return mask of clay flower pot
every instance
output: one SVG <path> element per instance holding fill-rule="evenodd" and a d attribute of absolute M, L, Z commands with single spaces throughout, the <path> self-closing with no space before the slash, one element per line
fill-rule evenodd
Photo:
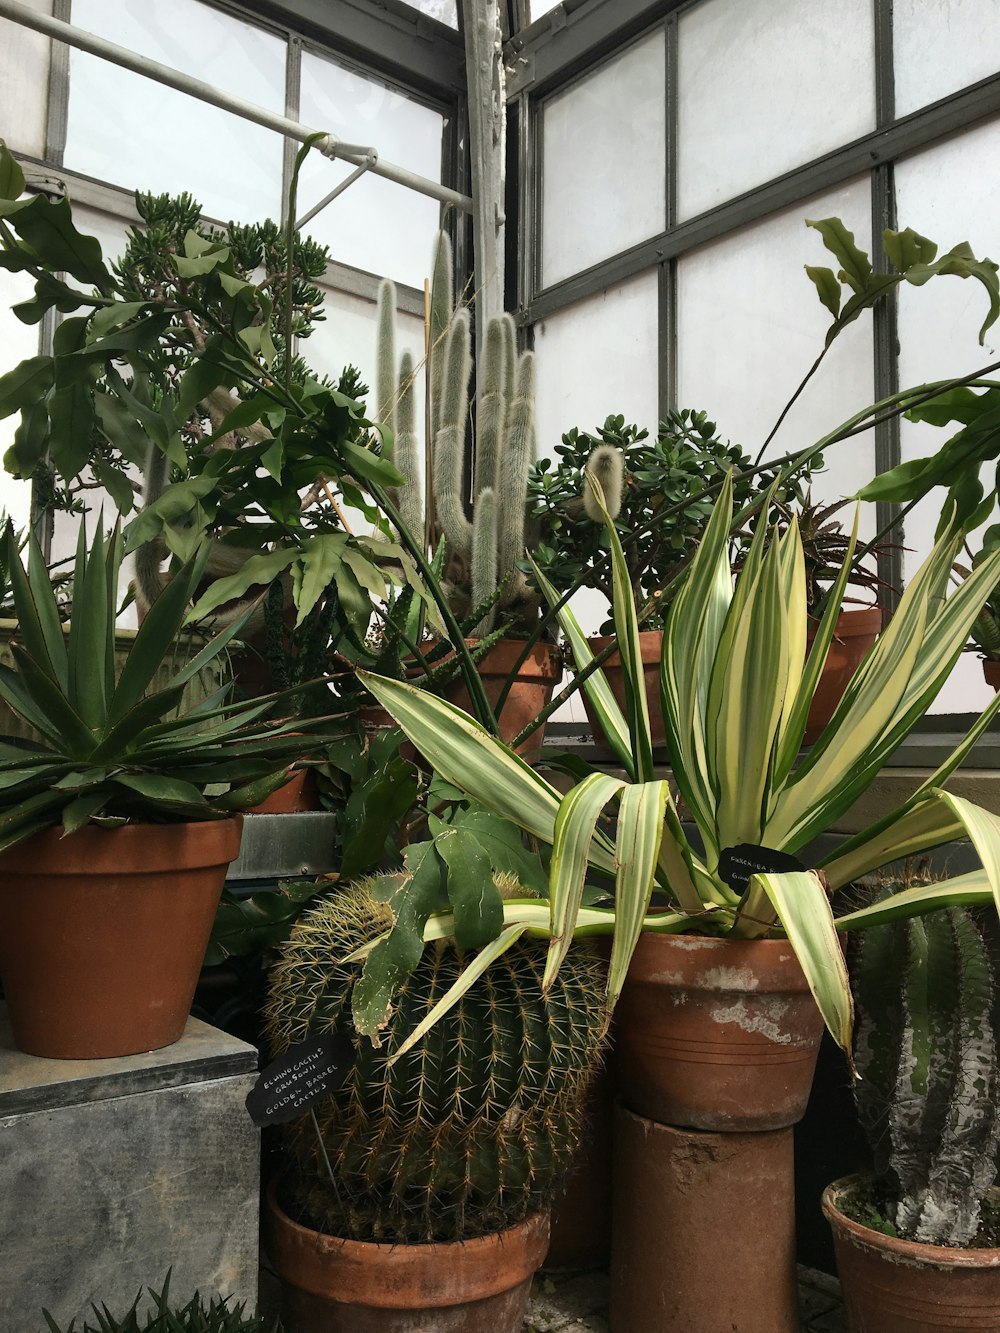
<path fill-rule="evenodd" d="M 315 772 L 305 767 L 293 771 L 288 780 L 275 790 L 263 801 L 247 809 L 246 814 L 278 814 L 297 813 L 321 810 L 322 806 Z"/>
<path fill-rule="evenodd" d="M 228 866 L 240 851 L 241 817 L 182 824 L 130 825 L 108 830 L 91 824 L 63 838 L 61 828 L 46 829 L 0 854 L 0 973 L 6 993 L 15 1044 L 26 1053 L 50 1058 L 85 1059 L 117 1057 L 158 1049 L 179 1040 L 185 1026 Z"/>
<path fill-rule="evenodd" d="M 803 1117 L 824 1024 L 788 940 L 734 940 L 647 932 L 640 936 L 616 1013 L 619 1075 L 625 1104 L 633 1111 L 663 1124 L 714 1131 L 762 1131 L 787 1127 Z"/>
<path fill-rule="evenodd" d="M 804 738 L 804 744 L 813 744 L 832 717 L 854 672 L 876 640 L 882 626 L 882 612 L 879 606 L 842 611 L 838 619 L 825 664 L 810 707 Z M 811 625 L 807 637 L 808 647 L 812 644 L 813 630 Z"/>
<path fill-rule="evenodd" d="M 640 631 L 639 639 L 649 714 L 652 745 L 663 745 L 665 741 L 659 686 L 663 631 Z M 624 715 L 628 716 L 623 671 L 619 654 L 614 652 L 602 667 L 611 689 Z M 591 708 L 585 689 L 581 689 L 580 693 L 583 700 L 595 744 L 611 748 Z M 588 645 L 595 656 L 615 641 L 615 636 L 595 636 L 588 638 Z"/>
<path fill-rule="evenodd" d="M 995 692 L 1000 690 L 1000 661 L 991 659 L 983 659 L 982 664 L 983 672 L 986 683 L 993 688 Z"/>
<path fill-rule="evenodd" d="M 276 1200 L 273 1182 L 266 1195 L 267 1249 L 282 1279 L 283 1315 L 289 1328 L 327 1333 L 403 1333 L 432 1329 L 437 1333 L 520 1333 L 528 1304 L 532 1277 L 544 1258 L 549 1238 L 548 1214 L 537 1214 L 503 1232 L 462 1242 L 412 1245 L 392 1245 L 346 1240 L 310 1230 L 289 1218 Z"/>
<path fill-rule="evenodd" d="M 498 720 L 502 740 L 507 744 L 541 712 L 551 699 L 554 688 L 562 676 L 562 659 L 558 650 L 549 644 L 535 644 L 520 667 L 505 701 Z M 491 647 L 476 664 L 488 700 L 494 708 L 515 664 L 524 648 L 523 640 L 504 640 Z M 458 707 L 471 713 L 472 705 L 466 688 L 460 677 L 446 686 L 444 696 Z M 538 749 L 541 745 L 545 729 L 543 724 L 517 751 L 526 754 Z M 475 641 L 469 640 L 469 647 L 475 647 Z"/>
<path fill-rule="evenodd" d="M 851 1333 L 942 1333 L 946 1330 L 996 1330 L 1000 1325 L 1000 1248 L 971 1249 L 922 1244 L 893 1237 L 867 1228 L 844 1214 L 841 1205 L 863 1178 L 854 1175 L 832 1183 L 823 1193 L 822 1209 L 831 1225 L 846 1314 Z"/>

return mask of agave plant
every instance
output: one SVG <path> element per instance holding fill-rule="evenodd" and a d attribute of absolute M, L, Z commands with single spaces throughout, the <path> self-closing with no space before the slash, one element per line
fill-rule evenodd
<path fill-rule="evenodd" d="M 40 549 L 32 538 L 25 565 L 12 532 L 8 529 L 6 570 L 19 627 L 11 646 L 16 668 L 0 667 L 0 697 L 33 731 L 35 740 L 0 741 L 0 851 L 45 828 L 60 824 L 68 834 L 90 821 L 112 825 L 127 821 L 160 823 L 218 819 L 257 803 L 285 779 L 288 765 L 302 754 L 301 720 L 262 721 L 275 704 L 275 696 L 235 704 L 227 701 L 228 683 L 189 708 L 181 705 L 186 685 L 219 659 L 253 608 L 187 657 L 176 650 L 194 591 L 203 573 L 207 550 L 187 563 L 160 594 L 136 635 L 119 674 L 115 664 L 115 620 L 123 541 L 117 526 L 106 541 L 99 524 L 90 547 L 82 524 L 75 558 L 73 615 L 68 628 L 60 622 L 57 602 Z"/>
<path fill-rule="evenodd" d="M 619 995 L 639 933 L 649 930 L 751 938 L 784 933 L 793 945 L 827 1025 L 842 1049 L 850 1050 L 853 1003 L 837 931 L 924 912 L 936 906 L 1000 900 L 1000 820 L 942 786 L 1000 707 L 994 700 L 948 759 L 900 806 L 823 858 L 812 859 L 808 846 L 853 804 L 924 712 L 951 671 L 979 610 L 1000 575 L 1000 553 L 989 556 L 949 598 L 948 576 L 962 536 L 950 527 L 907 587 L 892 621 L 854 674 L 836 711 L 812 749 L 799 757 L 808 710 L 830 644 L 856 543 L 856 527 L 809 652 L 804 562 L 797 525 L 769 543 L 763 521 L 756 526 L 745 563 L 734 582 L 727 551 L 733 488 L 728 480 L 666 622 L 660 689 L 673 775 L 702 844 L 686 835 L 668 781 L 655 777 L 634 601 L 615 524 L 605 518 L 613 560 L 615 625 L 627 686 L 627 716 L 620 711 L 601 672 L 584 685 L 626 776 L 590 772 L 564 795 L 459 711 L 404 684 L 365 676 L 366 684 L 443 778 L 552 848 L 549 904 L 507 903 L 502 932 L 477 956 L 459 985 L 466 985 L 522 933 L 550 936 L 546 980 L 554 977 L 575 934 L 614 933 L 607 995 L 612 1006 Z M 840 887 L 889 862 L 963 837 L 970 837 L 984 866 L 979 872 L 901 892 L 872 907 L 835 919 L 830 898 Z M 802 868 L 758 873 L 734 888 L 724 853 L 748 844 L 806 861 Z M 590 876 L 614 877 L 614 908 L 582 906 L 585 883 Z M 568 609 L 558 614 L 579 669 L 593 661 L 583 635 Z M 649 913 L 653 888 L 661 890 L 673 910 Z M 427 914 L 425 937 L 446 933 L 446 921 Z M 617 817 L 614 837 L 599 825 L 608 805 Z M 433 1010 L 413 1035 L 415 1039 L 437 1019 Z"/>
<path fill-rule="evenodd" d="M 51 1333 L 281 1333 L 281 1322 L 250 1313 L 244 1301 L 232 1305 L 230 1297 L 213 1296 L 207 1300 L 197 1292 L 183 1305 L 172 1303 L 169 1298 L 169 1273 L 159 1293 L 149 1288 L 148 1293 L 155 1307 L 140 1315 L 141 1291 L 136 1297 L 130 1309 L 120 1316 L 112 1313 L 106 1304 L 92 1306 L 93 1324 L 88 1317 L 78 1331 L 75 1319 L 64 1331 L 47 1311 L 42 1312 Z"/>

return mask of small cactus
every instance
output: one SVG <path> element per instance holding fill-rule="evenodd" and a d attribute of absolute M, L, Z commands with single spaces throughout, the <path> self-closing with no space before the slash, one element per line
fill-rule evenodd
<path fill-rule="evenodd" d="M 451 940 L 428 945 L 416 970 L 401 986 L 379 1049 L 351 1027 L 351 1000 L 362 963 L 339 961 L 386 930 L 392 921 L 381 879 L 356 882 L 307 913 L 294 928 L 271 975 L 266 1031 L 275 1054 L 308 1037 L 335 1030 L 352 1032 L 357 1060 L 343 1087 L 314 1106 L 335 1183 L 328 1176 L 312 1119 L 308 1114 L 288 1127 L 288 1145 L 295 1168 L 295 1203 L 315 1227 L 330 1234 L 375 1241 L 422 1242 L 463 1239 L 503 1229 L 547 1205 L 574 1158 L 579 1141 L 584 1093 L 601 1060 L 605 1037 L 605 966 L 587 946 L 575 946 L 549 992 L 542 994 L 545 942 L 523 939 L 504 954 L 426 1036 L 392 1066 L 387 1062 L 427 1011 L 454 983 L 468 960 Z"/>
<path fill-rule="evenodd" d="M 586 470 L 600 487 L 606 509 L 612 519 L 617 518 L 622 506 L 624 478 L 624 459 L 621 450 L 611 445 L 603 444 L 594 448 L 587 460 Z M 585 484 L 582 497 L 586 515 L 596 523 L 604 523 L 604 518 L 589 485 Z"/>
<path fill-rule="evenodd" d="M 860 1078 L 855 1090 L 860 1119 L 873 1150 L 877 1184 L 887 1217 L 901 1237 L 925 1243 L 967 1246 L 979 1226 L 981 1203 L 996 1174 L 995 1155 L 1000 1135 L 997 1040 L 993 1012 L 993 975 L 986 943 L 969 909 L 958 907 L 908 920 L 872 927 L 859 934 L 852 947 L 851 973 L 856 1009 L 855 1058 Z"/>

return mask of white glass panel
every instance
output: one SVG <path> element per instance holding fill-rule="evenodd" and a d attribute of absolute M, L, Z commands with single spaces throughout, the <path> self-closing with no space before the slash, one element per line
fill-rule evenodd
<path fill-rule="evenodd" d="M 896 116 L 902 116 L 995 73 L 1000 67 L 1000 8 L 994 0 L 893 0 L 893 29 L 895 104 Z"/>
<path fill-rule="evenodd" d="M 306 52 L 302 59 L 301 120 L 313 127 L 330 131 L 347 142 L 375 147 L 382 158 L 440 182 L 443 116 L 374 80 L 354 73 L 321 56 Z M 440 207 L 436 201 L 393 182 L 369 175 L 358 180 L 307 224 L 309 234 L 330 246 L 333 259 L 419 287 L 428 273 Z M 305 164 L 300 180 L 299 215 L 315 205 L 355 168 L 312 153 Z"/>
<path fill-rule="evenodd" d="M 574 426 L 592 432 L 612 413 L 623 413 L 628 420 L 655 432 L 658 421 L 658 285 L 656 271 L 640 274 L 622 285 L 586 299 L 543 320 L 534 326 L 538 376 L 536 418 L 539 456 L 553 456 L 563 434 Z M 596 633 L 609 614 L 607 600 L 599 593 L 582 592 L 573 599 L 573 608 L 586 633 Z M 555 714 L 556 720 L 585 721 L 582 702 L 575 696 Z"/>
<path fill-rule="evenodd" d="M 816 230 L 805 226 L 804 218 L 841 217 L 861 247 L 870 251 L 870 209 L 868 181 L 863 179 L 813 199 L 684 256 L 678 266 L 678 405 L 706 411 L 721 433 L 755 457 L 789 399 L 822 348 L 830 319 L 802 265 L 828 265 L 832 260 Z M 773 457 L 809 446 L 873 400 L 871 315 L 864 315 L 843 333 L 775 436 L 764 457 Z M 833 500 L 853 493 L 874 474 L 874 437 L 871 432 L 833 446 L 826 454 L 826 470 L 815 478 L 812 489 L 816 499 Z M 874 506 L 862 510 L 862 533 L 874 534 Z"/>
<path fill-rule="evenodd" d="M 35 282 L 26 274 L 9 272 L 0 268 L 0 375 L 8 374 L 20 361 L 39 354 L 39 325 L 24 325 L 10 310 L 14 304 L 32 298 Z M 16 480 L 0 468 L 0 510 L 19 528 L 26 527 L 30 521 L 31 482 Z M 0 457 L 11 446 L 20 418 L 20 413 L 0 420 Z"/>
<path fill-rule="evenodd" d="M 0 19 L 0 50 L 2 54 L 2 76 L 0 80 L 0 133 L 12 150 L 37 157 L 44 157 L 49 71 L 49 39 L 9 20 Z M 52 0 L 27 0 L 29 8 L 48 15 L 52 13 Z"/>
<path fill-rule="evenodd" d="M 942 253 L 961 240 L 968 240 L 976 254 L 1000 260 L 1000 181 L 992 167 L 1000 154 L 1000 121 L 970 131 L 896 164 L 897 208 L 900 226 L 910 226 L 937 242 Z M 943 276 L 918 289 L 902 284 L 899 302 L 900 382 L 903 387 L 965 374 L 1000 358 L 1000 329 L 995 325 L 987 334 L 985 347 L 978 344 L 978 332 L 987 309 L 986 297 L 978 282 Z M 983 681 L 977 656 L 966 653 L 931 711 L 966 712 L 982 709 L 992 696 Z M 905 519 L 904 568 L 909 576 L 930 549 L 944 493 L 936 490 Z M 903 421 L 901 439 L 903 460 L 926 456 L 936 450 L 955 432 Z M 994 483 L 989 469 L 984 475 L 987 486 Z"/>
<path fill-rule="evenodd" d="M 688 219 L 861 135 L 875 128 L 875 98 L 873 7 L 871 0 L 823 0 L 822 4 L 790 0 L 705 0 L 680 16 L 679 29 L 678 213 Z"/>
<path fill-rule="evenodd" d="M 429 17 L 433 18 L 453 28 L 457 28 L 458 24 L 457 9 L 457 0 L 407 0 L 407 3 Z"/>
<path fill-rule="evenodd" d="M 542 181 L 542 280 L 545 287 L 660 232 L 665 224 L 665 76 L 664 34 L 658 30 L 545 104 L 542 115 L 543 154 Z"/>
<path fill-rule="evenodd" d="M 210 218 L 247 222 L 280 215 L 282 140 L 277 134 L 97 58 L 72 49 L 70 57 L 70 99 L 65 163 L 73 169 L 125 187 L 156 193 L 190 191 Z M 73 0 L 72 20 L 78 26 L 276 112 L 284 112 L 285 44 L 281 39 L 194 0 Z"/>
<path fill-rule="evenodd" d="M 532 21 L 536 20 L 556 7 L 560 0 L 530 0 L 530 17 Z"/>

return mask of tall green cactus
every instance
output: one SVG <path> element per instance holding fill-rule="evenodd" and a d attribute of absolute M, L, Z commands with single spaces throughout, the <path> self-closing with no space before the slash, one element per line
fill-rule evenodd
<path fill-rule="evenodd" d="M 860 1076 L 855 1092 L 861 1123 L 873 1148 L 876 1175 L 887 1216 L 901 1237 L 926 1243 L 964 1246 L 972 1240 L 979 1224 L 981 1203 L 996 1174 L 995 1155 L 1000 1136 L 998 1057 L 992 969 L 985 941 L 968 909 L 955 908 L 868 929 L 858 936 L 852 948 L 851 975 L 857 1013 L 855 1058 Z"/>
<path fill-rule="evenodd" d="M 367 1240 L 414 1242 L 461 1239 L 502 1229 L 547 1205 L 573 1160 L 579 1141 L 584 1093 L 601 1060 L 605 1037 L 605 966 L 594 952 L 575 946 L 554 985 L 543 995 L 544 942 L 524 939 L 495 961 L 469 993 L 412 1050 L 390 1065 L 394 1053 L 435 1001 L 449 989 L 467 961 L 452 940 L 426 946 L 416 970 L 400 988 L 379 1049 L 355 1033 L 351 1023 L 352 992 L 363 964 L 344 960 L 392 924 L 383 881 L 358 881 L 300 918 L 271 973 L 266 1032 L 276 1054 L 303 1039 L 335 1030 L 352 1033 L 356 1062 L 341 1089 L 315 1104 L 316 1117 L 336 1183 L 330 1180 L 311 1116 L 288 1126 L 287 1143 L 295 1168 L 295 1202 L 315 1226 L 332 1234 Z"/>
<path fill-rule="evenodd" d="M 435 519 L 447 542 L 446 577 L 459 615 L 486 604 L 488 609 L 473 633 L 481 637 L 492 630 L 498 607 L 503 607 L 510 619 L 530 622 L 537 614 L 538 600 L 516 568 L 525 551 L 525 515 L 528 477 L 535 455 L 535 374 L 533 353 L 517 354 L 514 321 L 508 314 L 488 321 L 481 365 L 477 368 L 478 390 L 472 520 L 466 514 L 465 446 L 472 361 L 472 331 L 468 310 L 454 307 L 451 248 L 447 236 L 441 232 L 436 247 L 430 312 L 429 408 L 432 497 Z M 398 496 L 406 527 L 416 534 L 429 528 L 421 509 L 417 435 L 405 430 L 400 409 L 409 386 L 412 400 L 413 369 L 403 360 L 391 410 L 379 418 L 396 433 L 395 464 L 407 481 Z M 380 404 L 383 366 L 395 364 L 394 287 L 384 281 L 379 294 L 377 366 Z"/>

